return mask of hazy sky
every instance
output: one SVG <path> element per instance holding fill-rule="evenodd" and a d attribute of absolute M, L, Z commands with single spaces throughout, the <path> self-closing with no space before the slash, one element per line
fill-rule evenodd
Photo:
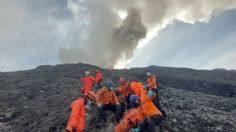
<path fill-rule="evenodd" d="M 157 65 L 175 67 L 187 67 L 199 69 L 212 69 L 217 68 L 236 69 L 236 10 L 231 10 L 218 15 L 213 17 L 208 23 L 204 23 L 188 24 L 177 21 L 170 25 L 159 33 L 158 37 L 155 37 L 148 45 L 143 48 L 137 50 L 133 59 L 129 65 L 129 67 L 136 66 L 140 66 Z"/>
<path fill-rule="evenodd" d="M 63 63 L 58 56 L 58 55 L 62 48 L 67 48 L 74 49 L 86 47 L 82 44 L 88 41 L 83 41 L 87 36 L 88 30 L 92 27 L 88 24 L 92 23 L 94 27 L 99 25 L 93 24 L 93 21 L 82 14 L 84 12 L 89 12 L 89 10 L 93 10 L 91 5 L 85 9 L 80 6 L 79 8 L 68 1 L 75 1 L 73 0 L 0 0 L 0 71 L 14 71 L 34 68 L 40 65 L 51 65 Z M 175 67 L 186 67 L 200 69 L 212 69 L 217 68 L 236 69 L 236 10 L 232 8 L 229 10 L 217 12 L 211 15 L 208 20 L 201 22 L 201 18 L 195 22 L 185 22 L 182 20 L 175 20 L 162 29 L 144 46 L 135 50 L 133 56 L 126 65 L 126 67 L 138 67 L 142 66 L 155 65 Z M 103 23 L 104 18 L 100 18 L 99 22 Z M 106 21 L 106 25 L 109 25 L 109 21 Z M 73 11 L 81 10 L 80 13 Z M 84 0 L 79 0 L 83 4 Z M 96 44 L 86 45 L 88 46 L 92 46 Z M 103 16 L 106 17 L 107 13 Z M 95 6 L 96 8 L 101 6 Z M 89 54 L 94 54 L 90 52 Z M 81 54 L 73 54 L 77 55 Z"/>

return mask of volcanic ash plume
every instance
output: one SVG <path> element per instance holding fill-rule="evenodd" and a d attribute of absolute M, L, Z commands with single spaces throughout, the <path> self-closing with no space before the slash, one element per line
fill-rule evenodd
<path fill-rule="evenodd" d="M 134 8 L 133 8 L 129 10 L 127 18 L 123 20 L 123 25 L 122 25 L 114 31 L 112 41 L 112 49 L 113 53 L 112 58 L 112 64 L 115 64 L 118 60 L 119 58 L 124 57 L 128 59 L 132 57 L 134 49 L 137 47 L 139 40 L 145 37 L 146 35 L 147 30 L 145 26 L 142 21 L 142 19 L 138 10 Z"/>
<path fill-rule="evenodd" d="M 174 20 L 178 20 L 187 23 L 204 22 L 208 22 L 212 15 L 213 14 L 222 12 L 226 10 L 236 8 L 236 0 L 205 0 L 207 1 L 199 0 L 68 0 L 67 6 L 73 15 L 73 20 L 68 28 L 68 38 L 67 43 L 63 46 L 59 52 L 59 60 L 63 63 L 76 63 L 80 62 L 92 64 L 107 68 L 108 67 L 114 67 L 122 59 L 123 63 L 132 58 L 134 50 L 141 45 L 141 47 L 148 43 L 153 37 L 157 36 L 159 31 L 163 29 Z M 121 11 L 123 12 L 123 16 L 118 16 Z"/>
<path fill-rule="evenodd" d="M 75 63 L 80 62 L 98 65 L 98 66 L 105 67 L 113 68 L 117 61 L 122 57 L 128 59 L 132 57 L 134 49 L 136 48 L 140 39 L 145 38 L 147 30 L 145 26 L 142 21 L 142 16 L 141 18 L 140 11 L 136 8 L 131 8 L 127 9 L 127 14 L 126 18 L 122 19 L 119 16 L 112 6 L 112 4 L 107 1 L 98 1 L 100 2 L 87 3 L 83 3 L 84 5 L 88 4 L 89 6 L 93 5 L 93 8 L 86 12 L 90 13 L 82 12 L 76 12 L 72 10 L 75 14 L 75 16 L 79 16 L 79 13 L 84 14 L 80 18 L 87 19 L 89 23 L 83 24 L 80 19 L 76 22 L 81 23 L 82 27 L 80 30 L 84 30 L 82 28 L 86 27 L 87 30 L 79 32 L 77 41 L 72 40 L 72 43 L 77 43 L 68 48 L 61 48 L 59 54 L 59 58 L 61 62 L 66 63 Z M 79 3 L 73 3 L 77 5 Z M 87 27 L 85 26 L 91 24 Z M 83 36 L 80 35 L 83 34 Z"/>

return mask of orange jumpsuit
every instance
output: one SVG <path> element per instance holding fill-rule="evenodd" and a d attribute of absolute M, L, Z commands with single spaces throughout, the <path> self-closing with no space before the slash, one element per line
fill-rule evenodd
<path fill-rule="evenodd" d="M 140 108 L 141 108 L 143 116 L 144 116 L 144 120 L 139 124 L 139 130 L 142 131 L 156 132 L 156 126 L 161 124 L 162 122 L 162 114 L 156 107 L 152 102 L 152 98 L 148 96 L 145 95 L 140 98 L 141 102 Z"/>
<path fill-rule="evenodd" d="M 95 78 L 93 76 L 89 75 L 90 76 L 86 76 L 80 79 L 83 83 L 83 85 L 81 89 L 84 95 L 85 94 L 86 95 L 88 91 L 91 91 L 92 89 L 93 83 L 96 83 L 97 82 Z"/>
<path fill-rule="evenodd" d="M 96 71 L 95 77 L 96 81 L 98 81 L 102 80 L 102 73 L 99 69 L 98 71 Z"/>
<path fill-rule="evenodd" d="M 162 115 L 161 113 L 153 103 L 152 101 L 153 97 L 150 97 L 145 95 L 140 97 L 141 104 L 140 106 L 143 113 L 143 116 L 147 117 L 146 116 L 158 115 Z"/>
<path fill-rule="evenodd" d="M 147 82 L 148 86 L 147 84 L 148 90 L 152 90 L 154 93 L 155 91 L 154 95 L 153 100 L 152 100 L 155 106 L 162 112 L 164 118 L 165 116 L 166 118 L 166 113 L 162 108 L 160 102 L 159 96 L 158 94 L 158 90 L 157 88 L 158 84 L 156 76 L 152 74 L 152 75 L 147 77 Z"/>
<path fill-rule="evenodd" d="M 96 101 L 98 105 L 100 103 L 103 104 L 117 103 L 119 102 L 117 97 L 114 92 L 115 91 L 110 91 L 106 88 L 103 88 L 99 90 L 96 95 Z"/>
<path fill-rule="evenodd" d="M 144 88 L 143 84 L 141 82 L 133 81 L 130 85 L 132 86 L 130 86 L 132 90 L 136 95 L 140 97 L 144 95 L 146 95 L 147 92 Z"/>
<path fill-rule="evenodd" d="M 128 97 L 131 93 L 132 95 L 132 90 L 125 85 L 122 85 L 117 88 L 119 92 L 121 92 L 123 96 L 124 97 Z"/>
<path fill-rule="evenodd" d="M 124 116 L 120 122 L 120 123 L 115 126 L 115 132 L 128 132 L 130 128 L 135 127 L 136 125 L 139 121 L 143 120 L 143 116 L 142 116 L 140 108 L 135 108 L 131 109 L 129 111 L 125 112 Z"/>
<path fill-rule="evenodd" d="M 76 100 L 72 102 L 71 107 L 72 110 L 69 118 L 67 126 L 67 130 L 70 132 L 72 132 L 73 128 L 76 128 L 77 130 L 77 132 L 83 132 L 83 131 L 85 128 L 85 116 L 86 112 L 85 111 L 84 98 L 81 98 L 81 97 Z"/>
<path fill-rule="evenodd" d="M 106 117 L 104 113 L 105 110 L 110 110 L 114 112 L 116 116 L 116 120 L 119 121 L 121 113 L 120 114 L 120 110 L 121 112 L 119 102 L 117 97 L 114 92 L 114 91 L 108 89 L 108 88 L 105 87 L 101 89 L 97 92 L 96 99 L 96 103 L 98 104 L 99 118 L 100 118 L 106 121 Z"/>

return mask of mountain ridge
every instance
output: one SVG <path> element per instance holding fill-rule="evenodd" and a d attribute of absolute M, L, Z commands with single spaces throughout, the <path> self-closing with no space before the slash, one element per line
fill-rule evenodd
<path fill-rule="evenodd" d="M 168 115 L 168 117 L 164 124 L 165 131 L 173 132 L 187 132 L 191 131 L 196 132 L 200 131 L 219 132 L 234 132 L 236 129 L 236 107 L 235 88 L 234 81 L 235 73 L 221 73 L 221 77 L 213 71 L 209 71 L 209 73 L 199 73 L 195 74 L 196 71 L 180 69 L 157 67 L 138 68 L 118 70 L 112 69 L 104 69 L 91 65 L 78 63 L 80 64 L 69 64 L 53 66 L 41 66 L 31 70 L 20 71 L 16 72 L 8 72 L 0 73 L 0 106 L 0 131 L 14 131 L 25 132 L 30 131 L 49 132 L 58 132 L 65 131 L 65 128 L 70 111 L 69 107 L 71 102 L 81 95 L 80 89 L 82 85 L 78 78 L 83 77 L 85 69 L 93 72 L 97 69 L 102 70 L 105 79 L 109 78 L 115 81 L 121 76 L 125 76 L 129 80 L 135 79 L 145 82 L 145 70 L 152 70 L 158 77 L 160 85 L 160 92 L 161 102 Z M 88 122 L 87 129 L 93 131 L 105 131 L 103 127 L 107 125 L 97 126 L 96 122 L 97 116 L 95 115 L 88 115 L 87 122 Z M 233 76 L 230 81 L 224 81 L 229 77 Z M 217 79 L 218 81 L 212 80 L 212 77 Z"/>

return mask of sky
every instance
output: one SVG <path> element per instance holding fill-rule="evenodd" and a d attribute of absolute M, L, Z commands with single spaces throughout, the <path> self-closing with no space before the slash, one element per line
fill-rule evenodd
<path fill-rule="evenodd" d="M 217 68 L 236 69 L 236 7 L 232 5 L 230 0 L 226 0 L 226 6 L 222 6 L 216 5 L 212 10 L 208 11 L 211 7 L 205 6 L 204 2 L 197 7 L 198 3 L 190 4 L 183 4 L 182 0 L 176 0 L 175 7 L 168 4 L 162 8 L 164 14 L 155 13 L 156 10 L 154 6 L 151 14 L 149 9 L 150 3 L 136 3 L 141 12 L 135 10 L 123 3 L 119 1 L 110 2 L 105 0 L 98 1 L 90 0 L 47 0 L 34 1 L 30 0 L 0 0 L 0 71 L 13 71 L 31 69 L 41 65 L 53 65 L 67 63 L 76 63 L 81 62 L 93 64 L 105 67 L 113 66 L 117 68 L 143 67 L 151 65 L 174 67 L 184 67 L 198 69 L 213 69 Z M 194 12 L 190 15 L 182 12 L 189 11 Z M 203 13 L 198 13 L 198 9 L 203 9 Z M 176 11 L 176 15 L 169 15 Z M 148 6 L 144 8 L 142 4 Z M 160 3 L 164 1 L 158 0 Z M 132 3 L 127 5 L 133 5 Z"/>
<path fill-rule="evenodd" d="M 142 67 L 150 65 L 155 65 L 173 67 L 186 67 L 198 69 L 212 69 L 219 68 L 232 69 L 236 69 L 236 10 L 230 10 L 215 16 L 207 23 L 202 23 L 188 24 L 181 22 L 175 21 L 170 25 L 159 33 L 159 35 L 149 42 L 149 44 L 143 48 L 137 50 L 132 61 L 128 65 L 128 67 L 136 66 L 137 67 Z M 139 61 L 142 60 L 142 62 Z"/>

